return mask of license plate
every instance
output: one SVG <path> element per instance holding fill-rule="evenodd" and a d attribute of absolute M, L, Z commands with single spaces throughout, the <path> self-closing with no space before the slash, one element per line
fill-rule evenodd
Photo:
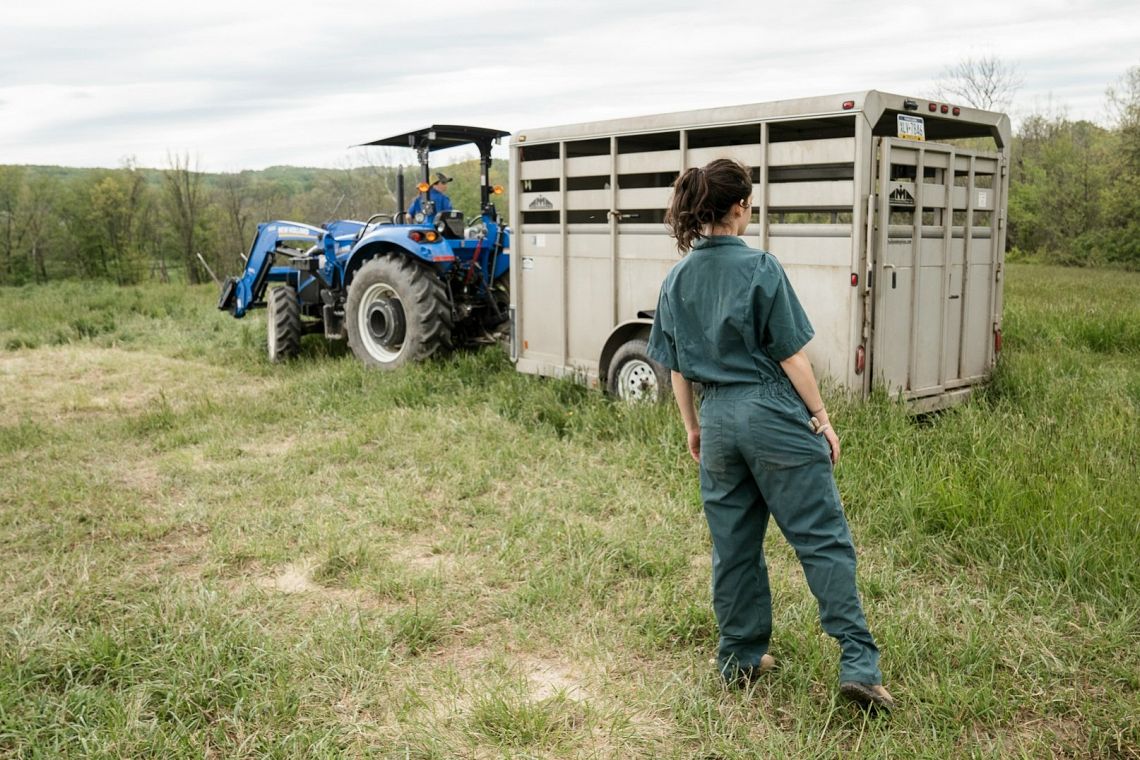
<path fill-rule="evenodd" d="M 924 122 L 921 116 L 898 114 L 897 119 L 898 138 L 906 140 L 921 141 L 925 141 Z"/>

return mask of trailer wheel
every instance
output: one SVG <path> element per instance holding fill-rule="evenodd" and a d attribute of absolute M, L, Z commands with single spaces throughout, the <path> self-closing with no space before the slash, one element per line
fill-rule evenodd
<path fill-rule="evenodd" d="M 349 288 L 345 309 L 345 317 L 349 346 L 365 365 L 381 369 L 395 369 L 410 361 L 423 360 L 450 348 L 453 322 L 447 291 L 435 273 L 399 255 L 385 255 L 367 262 L 356 274 Z"/>
<path fill-rule="evenodd" d="M 269 360 L 274 363 L 282 362 L 294 357 L 299 353 L 302 326 L 297 291 L 291 286 L 283 286 L 270 290 L 269 295 L 267 322 L 267 351 Z"/>
<path fill-rule="evenodd" d="M 610 363 L 607 384 L 608 392 L 626 402 L 661 402 L 669 399 L 672 394 L 670 374 L 667 369 L 649 357 L 647 351 L 648 345 L 646 339 L 636 338 L 621 345 L 615 353 Z"/>

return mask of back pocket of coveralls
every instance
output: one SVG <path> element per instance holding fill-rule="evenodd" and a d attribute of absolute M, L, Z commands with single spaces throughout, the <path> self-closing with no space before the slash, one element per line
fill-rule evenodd
<path fill-rule="evenodd" d="M 716 412 L 702 410 L 701 429 L 701 466 L 708 472 L 714 474 L 724 474 L 728 468 L 728 450 L 731 440 L 731 436 L 727 426 L 731 423 L 730 416 L 726 416 L 723 410 L 718 408 Z"/>
<path fill-rule="evenodd" d="M 810 417 L 797 399 L 786 399 L 780 396 L 766 398 L 748 411 L 748 425 L 755 458 L 764 469 L 774 470 L 798 467 L 819 459 L 821 455 L 820 444 L 822 438 L 811 431 L 809 421 Z"/>

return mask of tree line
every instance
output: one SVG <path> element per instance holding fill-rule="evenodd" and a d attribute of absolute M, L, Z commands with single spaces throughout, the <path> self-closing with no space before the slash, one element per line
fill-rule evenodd
<path fill-rule="evenodd" d="M 396 176 L 403 170 L 409 203 L 418 179 L 418 167 L 367 166 L 342 169 L 282 167 L 228 174 L 200 173 L 187 155 L 171 155 L 162 169 L 144 169 L 127 160 L 119 169 L 0 166 L 0 286 L 65 278 L 98 278 L 128 285 L 145 280 L 205 282 L 213 271 L 220 277 L 241 270 L 243 257 L 261 220 L 288 219 L 312 223 L 335 218 L 365 219 L 373 213 L 397 211 Z M 1140 66 L 1135 66 L 1107 94 L 1109 124 L 1070 119 L 1062 112 L 1033 114 L 1020 120 L 1012 145 L 1007 240 L 1009 256 L 1080 266 L 1114 265 L 1140 270 Z M 1014 69 L 996 58 L 967 59 L 947 71 L 937 90 L 945 97 L 982 108 L 1005 108 L 1020 85 Z M 472 160 L 441 167 L 457 180 L 448 188 L 454 203 L 470 217 L 479 211 L 479 162 Z M 506 185 L 507 163 L 497 159 L 492 166 L 492 182 Z M 495 196 L 500 212 L 506 217 L 508 195 Z"/>
<path fill-rule="evenodd" d="M 129 285 L 148 280 L 200 283 L 240 271 L 259 222 L 280 218 L 316 224 L 334 218 L 365 219 L 377 212 L 396 212 L 397 175 L 402 171 L 405 178 L 405 203 L 410 203 L 420 178 L 418 167 L 366 166 L 341 169 L 282 167 L 222 174 L 199 172 L 187 155 L 171 155 L 162 169 L 141 168 L 128 160 L 117 170 L 0 165 L 0 286 L 70 278 L 101 279 Z M 479 211 L 479 161 L 469 160 L 441 168 L 456 180 L 448 190 L 454 204 L 469 217 Z M 491 172 L 492 183 L 506 184 L 506 162 L 495 160 Z M 494 197 L 500 214 L 507 215 L 506 195 Z"/>
<path fill-rule="evenodd" d="M 1014 256 L 1023 255 L 1067 265 L 1095 266 L 1108 264 L 1140 269 L 1140 66 L 1134 67 L 1107 94 L 1111 122 L 1107 127 L 1084 120 L 1069 120 L 1063 115 L 1035 114 L 1021 121 L 1013 146 L 1009 203 L 1008 243 Z"/>

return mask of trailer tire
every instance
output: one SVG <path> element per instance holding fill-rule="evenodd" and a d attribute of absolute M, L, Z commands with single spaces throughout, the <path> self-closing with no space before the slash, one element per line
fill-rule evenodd
<path fill-rule="evenodd" d="M 297 291 L 291 286 L 287 285 L 269 290 L 267 317 L 267 351 L 270 362 L 279 363 L 298 356 L 302 329 L 299 303 Z"/>
<path fill-rule="evenodd" d="M 345 322 L 349 345 L 358 358 L 367 366 L 387 370 L 395 369 L 409 362 L 419 361 L 450 350 L 453 322 L 450 301 L 443 283 L 434 272 L 398 254 L 380 256 L 365 263 L 357 272 L 349 288 L 345 309 Z"/>
<path fill-rule="evenodd" d="M 648 342 L 643 338 L 635 338 L 621 345 L 614 354 L 609 366 L 609 376 L 607 380 L 607 389 L 610 394 L 626 402 L 664 402 L 672 397 L 671 379 L 669 370 L 648 356 Z"/>

